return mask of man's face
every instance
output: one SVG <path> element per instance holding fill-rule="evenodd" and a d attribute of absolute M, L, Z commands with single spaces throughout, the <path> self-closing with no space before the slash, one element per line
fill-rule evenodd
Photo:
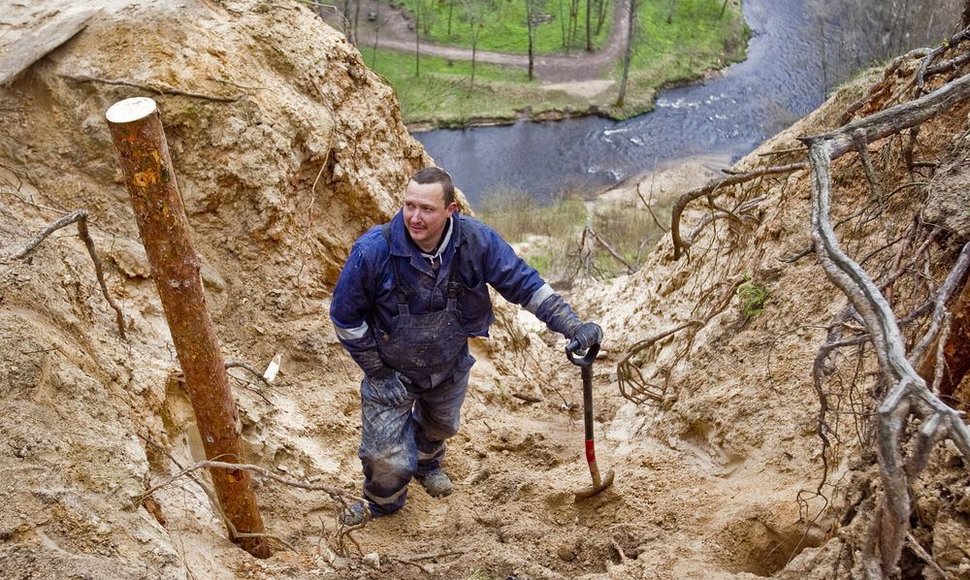
<path fill-rule="evenodd" d="M 424 251 L 431 251 L 439 242 L 447 222 L 457 208 L 455 201 L 445 206 L 443 188 L 440 183 L 420 184 L 411 180 L 408 184 L 405 193 L 403 211 L 404 220 L 408 231 L 413 241 Z"/>

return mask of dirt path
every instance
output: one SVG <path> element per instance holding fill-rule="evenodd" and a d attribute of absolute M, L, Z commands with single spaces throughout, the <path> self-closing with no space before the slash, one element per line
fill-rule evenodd
<path fill-rule="evenodd" d="M 615 0 L 612 32 L 602 49 L 591 53 L 581 51 L 568 55 L 541 55 L 534 58 L 534 72 L 542 83 L 582 83 L 601 79 L 606 72 L 620 57 L 624 48 L 628 31 L 628 13 L 626 0 Z M 407 52 L 415 50 L 416 39 L 409 15 L 399 8 L 390 8 L 379 0 L 360 0 L 360 8 L 357 33 L 357 45 L 362 52 L 372 47 Z M 477 50 L 475 57 L 477 62 L 527 68 L 529 58 L 525 55 Z M 457 60 L 472 60 L 472 51 L 465 48 L 422 42 L 419 47 L 422 54 Z M 340 13 L 327 13 L 321 16 L 338 30 L 342 30 Z M 372 22 L 367 19 L 368 14 L 376 14 L 376 20 Z"/>

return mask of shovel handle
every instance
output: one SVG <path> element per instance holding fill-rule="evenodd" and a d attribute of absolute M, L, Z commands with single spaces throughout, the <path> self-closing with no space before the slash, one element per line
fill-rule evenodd
<path fill-rule="evenodd" d="M 599 343 L 593 345 L 583 353 L 580 350 L 580 343 L 576 340 L 572 340 L 566 347 L 566 354 L 569 361 L 574 365 L 584 367 L 592 365 L 600 349 Z"/>

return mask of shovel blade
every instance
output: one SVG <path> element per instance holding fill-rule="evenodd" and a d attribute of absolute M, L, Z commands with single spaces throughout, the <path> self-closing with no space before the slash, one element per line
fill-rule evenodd
<path fill-rule="evenodd" d="M 594 480 L 594 485 L 590 487 L 575 493 L 575 501 L 578 502 L 598 494 L 611 486 L 615 476 L 614 470 L 610 469 L 598 484 Z"/>

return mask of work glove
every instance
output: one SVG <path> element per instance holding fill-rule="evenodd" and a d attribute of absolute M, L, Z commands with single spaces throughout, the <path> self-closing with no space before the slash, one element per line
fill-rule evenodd
<path fill-rule="evenodd" d="M 394 370 L 384 364 L 378 351 L 374 348 L 362 350 L 351 350 L 350 353 L 352 357 L 368 378 L 375 379 L 384 379 L 394 374 Z"/>
<path fill-rule="evenodd" d="M 586 322 L 580 324 L 573 332 L 572 336 L 567 337 L 579 343 L 579 350 L 586 351 L 591 347 L 602 342 L 603 335 L 601 327 L 598 324 L 590 322 Z"/>
<path fill-rule="evenodd" d="M 586 351 L 592 346 L 602 341 L 602 331 L 598 324 L 581 321 L 569 305 L 557 294 L 553 294 L 542 303 L 536 311 L 536 316 L 545 323 L 550 329 L 563 335 L 568 339 L 578 341 L 581 350 Z"/>
<path fill-rule="evenodd" d="M 380 378 L 368 377 L 366 379 L 370 384 L 371 398 L 376 401 L 384 405 L 391 407 L 396 407 L 405 403 L 411 396 L 402 382 L 398 373 L 392 371 L 388 376 Z"/>

